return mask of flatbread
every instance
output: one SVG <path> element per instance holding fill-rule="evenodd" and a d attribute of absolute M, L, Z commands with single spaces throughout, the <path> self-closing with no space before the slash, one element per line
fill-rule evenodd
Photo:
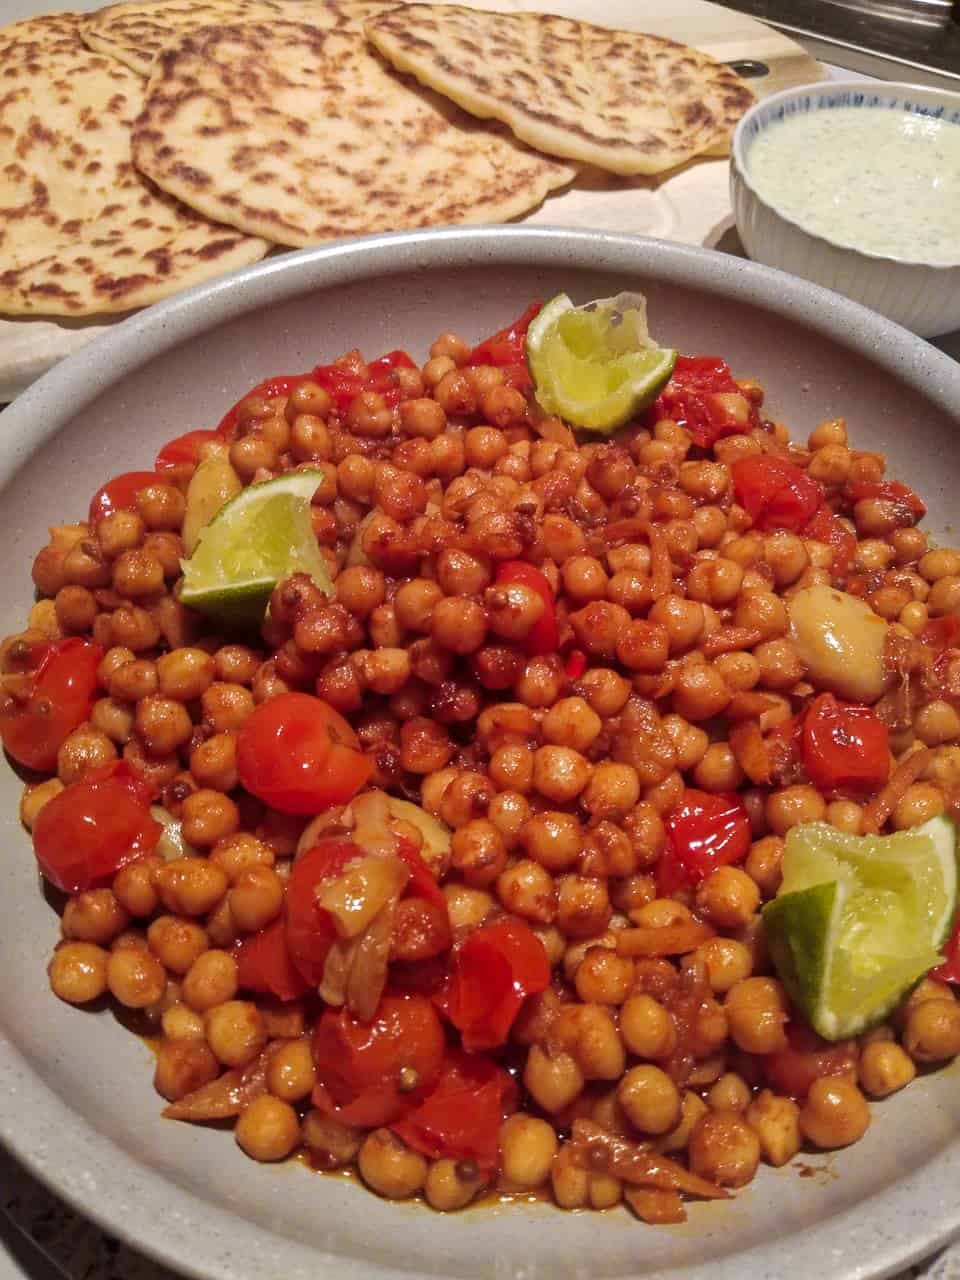
<path fill-rule="evenodd" d="M 304 246 L 335 238 L 435 225 L 506 221 L 538 205 L 548 192 L 571 181 L 575 169 L 528 150 L 502 129 L 474 120 L 449 101 L 399 77 L 369 48 L 359 28 L 320 29 L 303 23 L 277 22 L 205 27 L 161 52 L 132 141 L 135 164 L 164 189 L 210 217 L 287 245 Z"/>
<path fill-rule="evenodd" d="M 479 117 L 503 120 L 518 138 L 544 152 L 625 175 L 656 174 L 675 167 L 727 139 L 732 128 L 755 97 L 731 69 L 698 51 L 666 39 L 637 32 L 617 31 L 549 14 L 487 12 L 454 5 L 414 3 L 384 13 L 365 24 L 367 37 L 392 64 Z"/>
<path fill-rule="evenodd" d="M 4 88 L 0 101 L 0 314 L 76 316 L 125 311 L 146 305 L 189 286 L 261 258 L 270 247 L 266 241 L 208 221 L 160 191 L 134 170 L 130 154 L 130 132 L 143 100 L 143 80 L 121 64 L 86 49 L 78 34 L 78 14 L 59 14 L 34 18 L 0 30 L 0 75 Z"/>
<path fill-rule="evenodd" d="M 142 75 L 149 75 L 161 50 L 182 35 L 208 25 L 255 21 L 287 20 L 306 21 L 321 27 L 344 25 L 371 17 L 395 5 L 389 1 L 340 0 L 128 0 L 82 16 L 81 35 L 88 47 L 116 58 Z"/>

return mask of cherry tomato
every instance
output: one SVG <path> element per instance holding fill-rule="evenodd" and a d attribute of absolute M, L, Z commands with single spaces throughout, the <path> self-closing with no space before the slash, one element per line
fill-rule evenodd
<path fill-rule="evenodd" d="M 294 966 L 311 986 L 317 986 L 322 981 L 327 954 L 338 936 L 333 917 L 318 904 L 315 891 L 318 885 L 342 874 L 350 863 L 364 856 L 364 851 L 351 841 L 327 838 L 298 858 L 294 863 L 287 885 L 284 904 L 286 941 Z"/>
<path fill-rule="evenodd" d="M 832 1043 L 825 1040 L 804 1023 L 791 1023 L 786 1026 L 787 1049 L 759 1058 L 769 1083 L 779 1092 L 800 1099 L 805 1098 L 815 1080 L 822 1077 L 856 1074 L 857 1048 L 855 1040 L 846 1040 Z"/>
<path fill-rule="evenodd" d="M 56 767 L 58 749 L 66 737 L 88 717 L 97 687 L 96 673 L 104 652 L 100 646 L 77 636 L 50 645 L 42 656 L 26 701 L 0 712 L 0 736 L 7 751 L 20 765 L 39 771 L 50 771 Z"/>
<path fill-rule="evenodd" d="M 302 975 L 294 964 L 289 949 L 284 918 L 279 918 L 265 928 L 240 940 L 234 947 L 233 954 L 238 966 L 238 984 L 244 990 L 271 994 L 283 1001 L 293 1000 L 311 990 L 311 984 Z"/>
<path fill-rule="evenodd" d="M 756 410 L 752 404 L 748 421 L 745 425 L 732 419 L 712 397 L 721 394 L 741 393 L 727 364 L 720 357 L 708 356 L 691 357 L 679 355 L 670 380 L 648 415 L 651 421 L 669 417 L 690 432 L 695 444 L 708 449 L 718 440 L 732 434 L 740 433 L 757 424 Z"/>
<path fill-rule="evenodd" d="M 371 1023 L 360 1023 L 346 1010 L 327 1009 L 316 1026 L 313 1038 L 313 1052 L 318 1081 L 312 1100 L 314 1105 L 348 1125 L 372 1127 L 391 1123 L 417 1107 L 432 1090 L 440 1074 L 445 1048 L 444 1030 L 430 1001 L 423 996 L 385 994 Z"/>
<path fill-rule="evenodd" d="M 221 420 L 216 429 L 216 434 L 224 439 L 231 439 L 236 430 L 239 406 L 248 399 L 255 396 L 268 400 L 290 395 L 292 391 L 311 375 L 305 374 L 285 375 L 266 379 L 252 388 L 231 407 Z"/>
<path fill-rule="evenodd" d="M 535 656 L 555 653 L 559 645 L 559 635 L 554 594 L 547 579 L 541 571 L 524 561 L 502 561 L 497 568 L 495 579 L 496 584 L 519 584 L 529 587 L 543 599 L 544 611 L 522 642 L 522 647 L 528 655 Z"/>
<path fill-rule="evenodd" d="M 856 553 L 857 545 L 856 535 L 823 503 L 801 531 L 803 537 L 822 542 L 830 546 L 835 551 L 830 573 L 835 577 L 840 577 L 847 573 Z"/>
<path fill-rule="evenodd" d="M 311 815 L 350 800 L 369 778 L 374 765 L 361 751 L 355 734 L 348 722 L 324 701 L 306 693 L 290 692 L 275 696 L 260 704 L 244 723 L 238 734 L 238 769 L 241 782 L 247 790 L 273 808 L 292 815 Z"/>
<path fill-rule="evenodd" d="M 382 395 L 389 406 L 393 407 L 400 402 L 400 390 L 395 371 L 401 368 L 409 369 L 416 368 L 415 363 L 405 351 L 396 349 L 376 359 L 367 366 L 368 372 L 365 389 L 374 391 Z"/>
<path fill-rule="evenodd" d="M 839 702 L 832 693 L 823 693 L 810 704 L 803 719 L 802 758 L 809 779 L 821 791 L 841 790 L 858 792 L 875 790 L 888 780 L 890 767 L 889 735 L 887 727 L 870 707 Z"/>
<path fill-rule="evenodd" d="M 570 681 L 576 681 L 580 679 L 586 671 L 587 665 L 587 660 L 586 655 L 581 649 L 573 649 L 567 656 L 564 669 L 567 677 Z"/>
<path fill-rule="evenodd" d="M 823 491 L 820 485 L 794 464 L 775 454 L 750 454 L 735 462 L 731 468 L 736 497 L 753 519 L 755 527 L 762 531 L 777 529 L 802 530 L 816 514 L 823 500 Z"/>
<path fill-rule="evenodd" d="M 464 1048 L 472 1052 L 494 1048 L 504 1043 L 517 1014 L 526 998 L 545 989 L 550 980 L 551 967 L 544 947 L 528 926 L 518 919 L 509 917 L 475 930 L 453 954 L 448 982 L 436 1004 L 460 1032 Z"/>
<path fill-rule="evenodd" d="M 923 644 L 939 655 L 946 650 L 955 646 L 960 635 L 960 618 L 954 615 L 945 615 L 927 623 L 920 633 L 920 638 Z"/>
<path fill-rule="evenodd" d="M 402 838 L 397 841 L 397 855 L 409 868 L 411 875 L 404 892 L 405 897 L 422 897 L 434 905 L 446 909 L 446 899 L 439 886 L 435 877 L 411 841 Z"/>
<path fill-rule="evenodd" d="M 955 919 L 951 935 L 942 949 L 945 957 L 944 961 L 941 965 L 930 971 L 929 977 L 945 982 L 960 983 L 960 912 Z"/>
<path fill-rule="evenodd" d="M 66 892 L 75 893 L 103 885 L 122 867 L 152 852 L 163 829 L 149 814 L 150 792 L 143 782 L 133 776 L 125 762 L 114 762 L 85 780 L 68 786 L 43 807 L 33 827 L 34 849 L 41 872 L 52 885 Z"/>
<path fill-rule="evenodd" d="M 715 794 L 688 788 L 680 805 L 667 816 L 666 823 L 668 842 L 658 866 L 658 886 L 661 894 L 667 895 L 679 887 L 696 885 L 720 867 L 740 861 L 747 855 L 751 841 L 751 828 L 748 814 L 739 795 L 725 793 Z"/>
<path fill-rule="evenodd" d="M 182 466 L 194 466 L 200 461 L 200 450 L 206 444 L 213 441 L 223 443 L 223 438 L 216 430 L 198 429 L 186 433 L 166 443 L 157 454 L 154 465 L 157 472 L 170 471 Z"/>
<path fill-rule="evenodd" d="M 136 510 L 136 494 L 147 485 L 157 482 L 158 478 L 156 472 L 138 471 L 119 474 L 102 486 L 96 493 L 91 501 L 88 514 L 88 522 L 93 526 L 105 517 L 119 510 Z"/>
<path fill-rule="evenodd" d="M 868 498 L 875 498 L 896 503 L 905 508 L 911 517 L 920 520 L 926 513 L 926 506 L 916 493 L 906 485 L 896 481 L 861 481 L 847 487 L 846 496 L 852 503 Z"/>
<path fill-rule="evenodd" d="M 467 366 L 490 365 L 501 368 L 504 372 L 505 382 L 516 389 L 523 390 L 533 385 L 525 360 L 526 335 L 530 325 L 542 308 L 542 301 L 533 301 L 516 321 L 482 341 L 471 352 L 466 361 Z"/>
<path fill-rule="evenodd" d="M 457 1160 L 473 1160 L 484 1174 L 492 1173 L 499 1164 L 499 1128 L 504 1118 L 517 1108 L 518 1088 L 508 1073 L 487 1057 L 455 1051 L 446 1058 L 436 1088 L 417 1108 L 391 1126 L 407 1145 L 431 1158 L 445 1157 Z"/>

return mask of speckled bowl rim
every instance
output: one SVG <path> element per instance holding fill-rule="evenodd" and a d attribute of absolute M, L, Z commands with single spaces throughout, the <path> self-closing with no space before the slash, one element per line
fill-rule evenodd
<path fill-rule="evenodd" d="M 5 411 L 0 436 L 0 485 L 6 485 L 30 456 L 110 385 L 180 343 L 248 312 L 313 291 L 409 270 L 526 266 L 633 273 L 763 309 L 798 323 L 878 365 L 960 422 L 960 365 L 893 322 L 820 287 L 761 265 L 713 251 L 628 235 L 549 228 L 454 228 L 371 237 L 271 259 L 196 288 L 134 316 L 52 370 Z M 128 1155 L 68 1107 L 36 1074 L 0 1028 L 0 1138 L 32 1173 L 79 1211 L 138 1249 L 197 1280 L 410 1280 L 424 1273 L 398 1259 L 396 1267 L 336 1256 L 273 1233 L 193 1196 Z M 853 1208 L 791 1238 L 790 1271 L 799 1275 L 830 1274 L 830 1280 L 877 1280 L 931 1252 L 960 1229 L 960 1201 L 948 1192 L 960 1177 L 960 1138 L 922 1167 Z M 783 1277 L 784 1256 L 775 1241 L 711 1262 L 711 1280 Z M 670 1280 L 693 1280 L 704 1268 L 682 1266 L 657 1274 Z M 892 1241 L 890 1226 L 902 1226 Z"/>
<path fill-rule="evenodd" d="M 792 87 L 760 99 L 742 116 L 735 129 L 731 146 L 731 165 L 736 171 L 738 178 L 764 208 L 811 239 L 835 249 L 848 252 L 868 261 L 904 267 L 924 268 L 935 271 L 955 271 L 960 265 L 960 254 L 952 261 L 932 262 L 919 257 L 876 253 L 849 242 L 815 231 L 759 192 L 751 179 L 746 161 L 747 148 L 746 135 L 753 121 L 776 105 L 811 93 L 818 94 L 851 92 L 862 93 L 873 92 L 879 95 L 889 90 L 928 95 L 953 106 L 960 114 L 960 92 L 907 82 L 888 81 L 874 82 L 859 80 L 830 80 Z"/>

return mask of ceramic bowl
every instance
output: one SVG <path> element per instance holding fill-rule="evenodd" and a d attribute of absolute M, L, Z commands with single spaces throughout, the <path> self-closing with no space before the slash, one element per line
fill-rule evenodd
<path fill-rule="evenodd" d="M 763 99 L 747 112 L 736 127 L 732 147 L 730 176 L 732 205 L 740 238 L 751 258 L 832 289 L 875 310 L 926 338 L 960 329 L 960 242 L 950 263 L 933 264 L 908 256 L 885 256 L 863 251 L 849 244 L 810 230 L 759 193 L 750 175 L 750 151 L 757 138 L 792 115 L 853 107 L 867 114 L 885 110 L 940 117 L 960 126 L 960 93 L 906 84 L 859 81 L 828 82 L 792 88 Z M 911 182 L 909 170 L 900 175 L 899 182 Z M 886 198 L 895 202 L 898 193 L 894 186 Z"/>
<path fill-rule="evenodd" d="M 960 1090 L 955 1069 L 929 1074 L 874 1109 L 875 1121 L 863 1141 L 834 1155 L 809 1155 L 781 1170 L 766 1169 L 729 1203 L 691 1203 L 688 1224 L 669 1228 L 644 1227 L 625 1210 L 567 1214 L 545 1203 L 491 1204 L 444 1217 L 417 1205 L 384 1203 L 352 1181 L 313 1174 L 300 1164 L 261 1166 L 242 1156 L 230 1132 L 161 1120 L 149 1049 L 107 1011 L 81 1011 L 56 1001 L 44 973 L 60 922 L 38 883 L 29 840 L 16 819 L 22 782 L 0 761 L 0 1139 L 58 1193 L 106 1227 L 186 1275 L 212 1280 L 617 1280 L 633 1277 L 726 1280 L 859 1280 L 888 1274 L 960 1230 Z M 648 294 L 652 331 L 687 352 L 723 353 L 737 373 L 761 379 L 771 411 L 802 441 L 820 420 L 844 414 L 857 445 L 889 453 L 892 472 L 916 487 L 930 506 L 929 525 L 942 533 L 954 516 L 960 469 L 953 444 L 960 407 L 960 365 L 880 317 L 800 280 L 721 254 L 638 238 L 545 229 L 456 229 L 382 237 L 284 256 L 198 288 L 133 318 L 48 374 L 0 418 L 0 545 L 7 547 L 0 635 L 21 629 L 31 601 L 30 562 L 52 523 L 82 519 L 90 496 L 108 476 L 150 463 L 159 444 L 188 428 L 217 422 L 225 407 L 265 376 L 303 368 L 357 346 L 371 355 L 402 344 L 422 361 L 434 336 L 453 328 L 472 341 L 502 326 L 530 302 L 566 290 L 578 302 L 635 288 Z"/>

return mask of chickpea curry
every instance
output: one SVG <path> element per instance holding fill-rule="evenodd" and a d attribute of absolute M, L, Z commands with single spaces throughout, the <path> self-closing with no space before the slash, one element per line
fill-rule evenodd
<path fill-rule="evenodd" d="M 915 975 L 880 1022 L 838 1039 L 820 1037 L 770 955 L 762 912 L 780 891 L 786 847 L 809 824 L 881 840 L 952 813 L 960 800 L 960 552 L 928 544 L 921 498 L 886 474 L 884 457 L 852 446 L 842 419 L 821 422 L 801 444 L 765 412 L 763 389 L 716 358 L 680 356 L 656 398 L 607 440 L 583 435 L 539 406 L 523 352 L 536 307 L 476 348 L 445 332 L 420 367 L 402 350 L 368 362 L 355 350 L 306 374 L 261 382 L 212 429 L 192 430 L 162 448 L 152 469 L 115 476 L 93 497 L 86 520 L 54 527 L 32 566 L 38 598 L 25 629 L 0 646 L 0 730 L 8 756 L 29 775 L 20 810 L 44 878 L 63 894 L 61 936 L 48 967 L 52 992 L 76 1006 L 108 997 L 157 1036 L 155 1087 L 175 1120 L 235 1120 L 236 1143 L 255 1161 L 281 1161 L 302 1149 L 318 1169 L 354 1168 L 375 1193 L 456 1211 L 488 1188 L 550 1192 L 563 1209 L 628 1206 L 646 1223 L 682 1222 L 689 1198 L 723 1199 L 768 1165 L 858 1141 L 870 1125 L 872 1105 L 960 1051 L 960 943 L 917 984 Z M 303 469 L 317 473 L 308 519 L 327 581 L 302 571 L 278 578 L 260 628 L 240 632 L 182 603 L 183 566 L 213 516 L 241 491 Z"/>

